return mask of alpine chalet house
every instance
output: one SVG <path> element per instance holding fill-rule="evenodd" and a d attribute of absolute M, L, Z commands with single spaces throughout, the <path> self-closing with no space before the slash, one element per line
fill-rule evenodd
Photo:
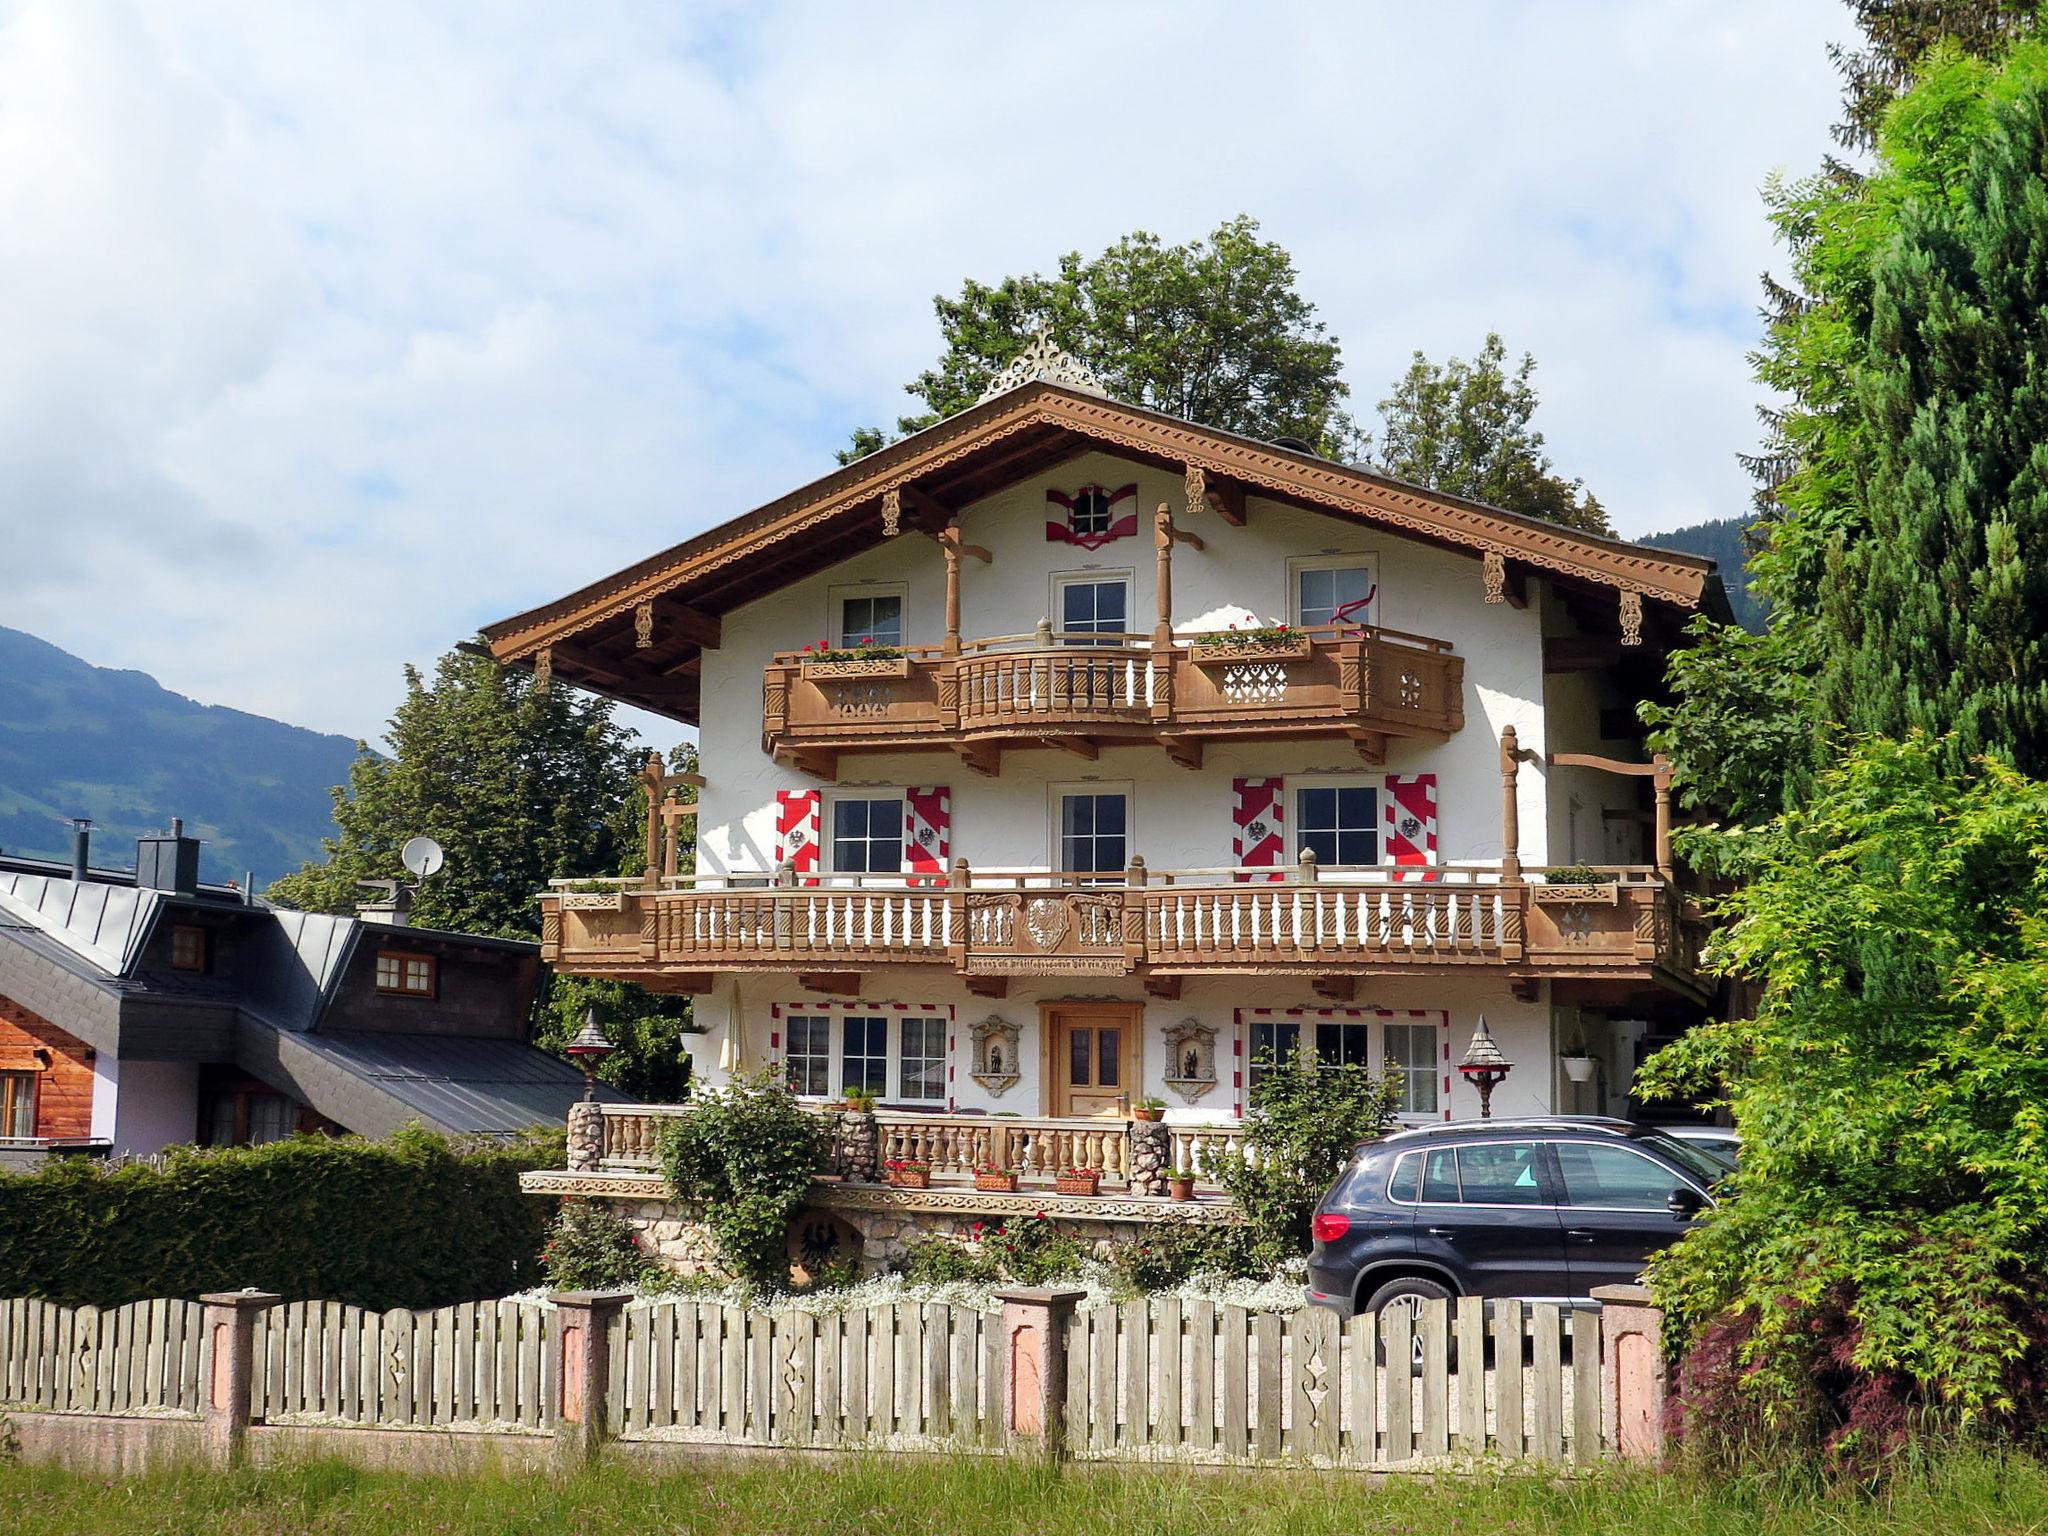
<path fill-rule="evenodd" d="M 930 1161 L 942 1186 L 991 1161 L 1042 1182 L 1067 1165 L 1099 1167 L 1109 1188 L 1159 1189 L 1142 1137 L 1162 1137 L 1178 1170 L 1233 1133 L 1263 1061 L 1302 1053 L 1401 1073 L 1404 1115 L 1418 1122 L 1479 1115 L 1481 1097 L 1460 1068 L 1482 1016 L 1510 1071 L 1491 1096 L 1494 1113 L 1622 1111 L 1641 1044 L 1698 1016 L 1697 935 L 1670 869 L 1668 776 L 1645 758 L 1635 713 L 1692 613 L 1726 609 L 1711 561 L 1592 536 L 1406 485 L 1283 442 L 1254 441 L 1122 403 L 1041 339 L 972 408 L 615 575 L 484 631 L 495 657 L 700 728 L 695 873 L 674 874 L 679 805 L 651 820 L 649 878 L 543 895 L 543 959 L 562 970 L 696 995 L 699 1081 L 775 1063 L 821 1108 L 856 1087 L 880 1098 L 881 1159 Z M 615 1171 L 650 1166 L 652 1118 L 608 1106 L 599 1164 Z M 1153 1096 L 1165 1100 L 1164 1133 L 1131 1126 Z"/>

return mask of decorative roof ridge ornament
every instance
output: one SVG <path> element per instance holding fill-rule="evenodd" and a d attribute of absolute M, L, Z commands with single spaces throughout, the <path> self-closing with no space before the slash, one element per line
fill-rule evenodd
<path fill-rule="evenodd" d="M 1021 352 L 996 374 L 974 403 L 982 404 L 1023 385 L 1037 381 L 1052 383 L 1102 398 L 1112 398 L 1110 390 L 1096 373 L 1052 341 L 1050 325 L 1039 327 Z"/>

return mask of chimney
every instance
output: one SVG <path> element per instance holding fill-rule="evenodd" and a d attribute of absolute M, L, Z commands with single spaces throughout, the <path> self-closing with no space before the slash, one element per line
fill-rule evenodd
<path fill-rule="evenodd" d="M 168 834 L 149 835 L 138 839 L 136 884 L 138 889 L 155 890 L 173 894 L 192 895 L 197 893 L 200 840 L 184 836 L 181 819 L 173 817 Z"/>
<path fill-rule="evenodd" d="M 376 897 L 358 901 L 356 911 L 358 918 L 365 922 L 401 927 L 408 926 L 412 889 L 394 879 L 358 880 L 359 885 L 379 892 Z"/>
<path fill-rule="evenodd" d="M 75 882 L 83 883 L 88 877 L 91 819 L 81 817 L 72 819 L 73 837 L 71 879 Z"/>

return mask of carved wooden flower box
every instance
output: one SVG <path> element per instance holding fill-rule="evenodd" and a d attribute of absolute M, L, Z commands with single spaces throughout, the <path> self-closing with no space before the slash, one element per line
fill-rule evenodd
<path fill-rule="evenodd" d="M 559 894 L 561 910 L 586 912 L 595 911 L 608 911 L 615 912 L 623 910 L 623 891 L 618 890 L 596 892 L 584 891 L 565 891 Z"/>
<path fill-rule="evenodd" d="M 1614 905 L 1617 901 L 1618 886 L 1611 882 L 1587 882 L 1583 883 L 1539 885 L 1531 887 L 1535 903 L 1539 905 Z"/>
<path fill-rule="evenodd" d="M 989 1192 L 1014 1193 L 1018 1190 L 1019 1176 L 1016 1172 L 1002 1173 L 977 1172 L 975 1180 L 976 1191 Z"/>
<path fill-rule="evenodd" d="M 1056 1177 L 1055 1192 L 1060 1195 L 1096 1196 L 1099 1191 L 1100 1177 L 1099 1173 L 1062 1173 Z"/>
<path fill-rule="evenodd" d="M 1312 653 L 1312 641 L 1307 635 L 1293 635 L 1285 638 L 1242 643 L 1195 643 L 1189 647 L 1190 658 L 1197 666 L 1215 666 L 1304 659 Z"/>
<path fill-rule="evenodd" d="M 906 656 L 890 658 L 870 658 L 828 661 L 805 661 L 800 664 L 800 674 L 805 681 L 838 681 L 885 678 L 901 679 L 909 676 L 910 659 Z"/>

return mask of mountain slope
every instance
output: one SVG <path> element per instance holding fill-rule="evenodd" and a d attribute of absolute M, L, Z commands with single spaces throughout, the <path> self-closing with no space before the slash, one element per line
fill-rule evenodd
<path fill-rule="evenodd" d="M 1753 632 L 1763 631 L 1767 609 L 1749 590 L 1745 534 L 1754 521 L 1754 513 L 1710 521 L 1671 531 L 1643 536 L 1635 541 L 1645 545 L 1704 556 L 1716 560 L 1736 621 Z"/>
<path fill-rule="evenodd" d="M 333 832 L 329 786 L 344 783 L 357 750 L 355 742 L 231 709 L 200 704 L 163 688 L 145 673 L 98 668 L 26 633 L 0 627 L 0 847 L 9 852 L 68 858 L 71 816 L 92 817 L 95 865 L 133 865 L 134 838 L 182 816 L 187 831 L 204 838 L 203 875 L 210 880 L 238 879 L 253 868 L 260 886 L 318 855 L 320 838 Z"/>

